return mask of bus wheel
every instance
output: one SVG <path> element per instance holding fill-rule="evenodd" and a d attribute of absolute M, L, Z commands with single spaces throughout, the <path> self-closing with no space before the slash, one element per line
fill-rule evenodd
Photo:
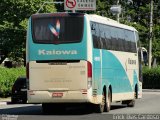
<path fill-rule="evenodd" d="M 108 97 L 107 95 L 106 100 L 105 104 L 106 102 L 104 110 L 107 112 L 109 112 L 111 107 L 111 92 L 109 88 L 108 91 Z"/>
<path fill-rule="evenodd" d="M 95 105 L 95 112 L 98 113 L 103 113 L 105 106 L 105 94 L 103 90 L 102 97 L 102 102 L 99 104 Z"/>
<path fill-rule="evenodd" d="M 134 107 L 135 105 L 135 100 L 137 97 L 137 86 L 135 89 L 134 95 L 134 99 L 133 100 L 129 100 L 127 103 L 127 106 L 130 107 Z"/>
<path fill-rule="evenodd" d="M 128 107 L 134 107 L 135 105 L 135 100 L 129 100 L 127 104 Z"/>
<path fill-rule="evenodd" d="M 126 104 L 128 108 L 129 107 L 134 107 L 135 105 L 135 99 L 131 100 L 122 101 L 122 104 Z"/>
<path fill-rule="evenodd" d="M 137 95 L 136 90 L 134 94 L 134 98 L 135 99 L 131 100 L 122 101 L 122 104 L 126 104 L 128 108 L 129 107 L 134 107 L 135 105 L 136 93 Z"/>
<path fill-rule="evenodd" d="M 135 100 L 137 97 L 137 85 L 135 88 L 134 95 L 134 99 L 132 100 L 127 101 L 127 106 L 130 107 L 134 107 L 135 105 Z"/>

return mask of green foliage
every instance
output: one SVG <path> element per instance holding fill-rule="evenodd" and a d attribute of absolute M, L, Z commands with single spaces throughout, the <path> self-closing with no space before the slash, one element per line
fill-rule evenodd
<path fill-rule="evenodd" d="M 160 65 L 159 67 L 150 69 L 147 67 L 143 68 L 143 88 L 146 89 L 160 89 Z"/>
<path fill-rule="evenodd" d="M 28 19 L 31 15 L 36 13 L 42 5 L 45 0 L 1 0 L 0 5 L 0 28 L 0 50 L 5 56 L 10 58 L 16 61 L 19 61 L 19 58 L 24 58 L 23 53 L 25 49 L 26 34 L 27 24 Z M 42 12 L 52 12 L 56 11 L 56 10 L 53 4 L 51 5 L 45 5 L 41 11 Z M 54 0 L 49 0 L 47 1 L 50 2 Z"/>
<path fill-rule="evenodd" d="M 135 23 L 131 25 L 136 28 L 139 32 L 140 36 L 140 39 L 142 43 L 142 46 L 148 49 L 149 49 L 149 42 L 150 36 L 149 32 L 150 18 L 150 1 L 146 1 L 141 0 L 136 2 L 136 1 L 132 0 L 134 1 L 132 5 L 133 6 L 135 7 L 131 8 L 131 6 L 128 10 L 128 12 L 133 10 L 134 8 L 135 12 L 131 14 L 134 14 L 134 18 L 133 15 L 129 24 L 133 23 Z M 154 1 L 153 8 L 154 6 L 153 15 L 153 31 L 152 38 L 153 36 L 153 41 L 152 46 L 153 44 L 152 51 L 153 52 L 152 54 L 153 58 L 157 58 L 157 62 L 159 62 L 160 64 L 160 36 L 160 21 L 158 4 L 159 0 L 152 0 Z"/>
<path fill-rule="evenodd" d="M 38 11 L 41 6 L 45 0 L 1 0 L 0 5 L 0 38 L 0 51 L 4 53 L 5 56 L 10 57 L 18 62 L 19 58 L 23 58 L 23 53 L 25 50 L 25 43 L 26 35 L 27 21 L 30 16 Z M 143 47 L 146 47 L 148 50 L 148 43 L 150 35 L 149 33 L 150 11 L 150 0 L 120 0 L 119 3 L 122 7 L 122 12 L 120 15 L 120 22 L 126 24 L 130 25 L 134 27 L 139 31 L 140 37 L 141 42 Z M 159 0 L 154 0 L 153 25 L 153 57 L 158 58 L 156 59 L 160 60 L 160 36 L 160 2 Z M 110 7 L 113 5 L 116 5 L 117 0 L 109 0 L 111 1 L 103 0 L 96 0 L 97 7 L 96 11 L 90 12 L 87 11 L 87 13 L 94 13 L 96 14 L 105 16 L 116 20 L 116 15 L 112 15 L 110 11 Z M 64 11 L 64 5 L 62 4 L 57 4 L 55 5 L 51 4 L 49 5 L 45 5 L 41 11 L 43 13 L 48 13 L 53 12 L 57 10 L 59 12 Z M 48 2 L 52 2 L 54 0 L 47 0 Z M 57 1 L 61 1 L 63 2 L 65 0 L 55 0 Z"/>
<path fill-rule="evenodd" d="M 120 0 L 119 3 L 121 5 L 122 9 L 122 11 L 120 15 L 120 22 L 134 27 L 139 31 L 140 39 L 142 46 L 148 49 L 149 49 L 149 42 L 150 36 L 149 32 L 150 18 L 150 0 Z M 157 62 L 159 62 L 160 64 L 160 36 L 159 38 L 160 34 L 160 0 L 152 0 L 154 1 L 153 20 L 153 45 L 152 49 L 153 53 L 153 58 L 157 58 Z M 116 5 L 117 0 L 112 0 L 108 1 L 104 0 L 97 0 L 97 12 L 94 13 L 99 14 L 100 14 L 105 16 L 109 18 L 112 18 L 116 20 L 116 14 L 114 17 L 111 13 L 109 9 L 110 9 L 111 5 Z"/>
<path fill-rule="evenodd" d="M 10 68 L 12 69 L 0 67 L 0 97 L 5 97 L 10 96 L 11 92 L 11 89 L 16 79 L 20 76 L 25 76 L 25 69 L 24 67 L 18 68 Z"/>
<path fill-rule="evenodd" d="M 154 47 L 153 52 L 153 56 L 157 57 L 156 58 L 160 59 L 160 39 L 154 39 L 153 44 L 153 49 Z"/>
<path fill-rule="evenodd" d="M 96 8 L 95 14 L 101 15 L 104 16 L 111 18 L 115 18 L 115 15 L 114 17 L 110 11 L 110 7 L 115 4 L 116 1 L 110 0 L 112 1 L 102 0 L 97 0 L 96 5 L 97 5 Z"/>

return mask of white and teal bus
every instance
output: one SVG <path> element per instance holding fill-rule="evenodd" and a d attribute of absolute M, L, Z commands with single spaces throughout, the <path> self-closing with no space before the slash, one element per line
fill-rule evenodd
<path fill-rule="evenodd" d="M 35 14 L 30 17 L 29 22 L 27 36 L 27 69 L 28 91 L 28 103 L 42 103 L 42 107 L 43 111 L 47 111 L 49 109 L 56 110 L 66 104 L 73 103 L 91 103 L 97 112 L 110 111 L 111 102 L 122 101 L 122 104 L 126 104 L 129 106 L 134 106 L 136 98 L 142 98 L 142 86 L 140 70 L 140 63 L 141 61 L 138 56 L 138 48 L 137 44 L 139 40 L 138 33 L 136 29 L 107 18 L 96 15 L 92 15 L 77 13 L 52 13 L 48 14 Z"/>

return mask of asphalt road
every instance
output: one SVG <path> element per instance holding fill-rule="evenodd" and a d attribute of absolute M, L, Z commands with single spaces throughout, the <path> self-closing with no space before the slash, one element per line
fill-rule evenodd
<path fill-rule="evenodd" d="M 88 110 L 85 106 L 69 107 L 67 108 L 65 112 L 55 113 L 57 114 L 51 113 L 53 114 L 47 115 L 43 114 L 41 110 L 41 105 L 39 104 L 17 104 L 13 105 L 13 104 L 4 105 L 0 105 L 0 120 L 106 120 L 121 119 L 119 120 L 126 119 L 138 119 L 145 120 L 150 118 L 151 119 L 160 119 L 160 92 L 148 91 L 144 92 L 143 93 L 143 98 L 141 99 L 136 100 L 136 105 L 134 108 L 130 108 L 122 105 L 120 103 L 116 103 L 112 104 L 111 110 L 109 113 L 105 112 L 101 114 L 95 113 L 91 110 Z M 152 114 L 157 114 L 156 116 L 151 115 Z M 150 115 L 151 116 L 147 116 L 149 113 Z"/>

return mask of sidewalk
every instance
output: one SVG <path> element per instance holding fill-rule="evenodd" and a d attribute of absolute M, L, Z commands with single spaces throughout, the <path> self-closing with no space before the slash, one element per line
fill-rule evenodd
<path fill-rule="evenodd" d="M 0 98 L 0 105 L 6 105 L 11 102 L 11 98 L 9 97 L 7 98 Z"/>
<path fill-rule="evenodd" d="M 160 89 L 142 89 L 142 92 L 160 92 Z"/>

